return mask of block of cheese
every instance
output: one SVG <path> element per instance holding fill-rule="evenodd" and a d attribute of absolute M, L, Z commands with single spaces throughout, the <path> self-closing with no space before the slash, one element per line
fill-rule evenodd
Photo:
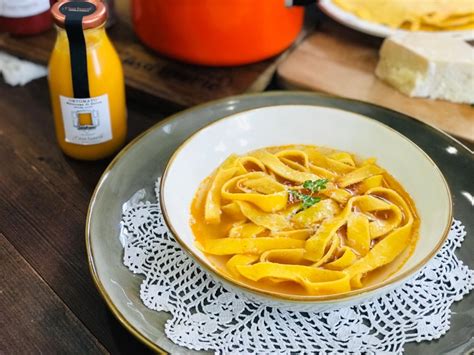
<path fill-rule="evenodd" d="M 442 99 L 460 103 L 474 103 L 474 48 L 467 43 L 459 39 L 451 38 L 437 34 L 421 33 L 409 33 L 387 38 L 380 49 L 380 58 L 376 70 L 376 75 L 380 78 L 406 95 L 417 97 L 424 97 L 434 99 Z"/>

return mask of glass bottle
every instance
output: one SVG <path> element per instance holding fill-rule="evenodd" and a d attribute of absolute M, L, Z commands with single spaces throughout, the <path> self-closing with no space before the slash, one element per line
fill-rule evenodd
<path fill-rule="evenodd" d="M 113 154 L 124 144 L 127 130 L 127 118 L 124 79 L 122 65 L 118 55 L 105 31 L 107 12 L 103 3 L 97 0 L 75 1 L 62 1 L 55 4 L 51 10 L 57 29 L 57 39 L 49 63 L 49 85 L 57 138 L 59 145 L 65 154 L 76 159 L 89 160 L 101 159 Z"/>

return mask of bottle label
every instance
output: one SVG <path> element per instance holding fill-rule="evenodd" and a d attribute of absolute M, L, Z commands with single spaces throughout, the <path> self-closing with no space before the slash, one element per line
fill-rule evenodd
<path fill-rule="evenodd" d="M 60 96 L 60 101 L 65 133 L 65 141 L 70 143 L 82 145 L 91 145 L 103 143 L 112 139 L 112 132 L 108 99 L 108 95 L 106 94 L 101 96 L 89 98 L 73 98 Z"/>
<path fill-rule="evenodd" d="M 49 10 L 50 6 L 50 0 L 0 0 L 0 16 L 10 18 L 20 18 L 34 16 Z"/>

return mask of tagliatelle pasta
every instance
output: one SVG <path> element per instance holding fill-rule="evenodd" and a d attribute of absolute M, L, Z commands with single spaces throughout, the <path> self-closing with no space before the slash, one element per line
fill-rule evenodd
<path fill-rule="evenodd" d="M 233 154 L 209 177 L 201 184 L 192 205 L 192 228 L 199 247 L 220 271 L 239 281 L 261 289 L 288 294 L 311 295 L 337 294 L 364 287 L 387 277 L 403 265 L 416 244 L 419 221 L 414 204 L 398 182 L 372 159 L 361 161 L 351 154 L 313 146 L 286 146 L 261 149 L 240 157 Z"/>

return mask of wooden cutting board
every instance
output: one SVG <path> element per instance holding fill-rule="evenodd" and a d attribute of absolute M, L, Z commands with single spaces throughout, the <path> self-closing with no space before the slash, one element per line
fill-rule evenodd
<path fill-rule="evenodd" d="M 128 92 L 141 99 L 155 100 L 159 98 L 180 106 L 189 106 L 231 95 L 264 90 L 272 78 L 279 60 L 283 58 L 285 54 L 257 63 L 238 67 L 208 67 L 186 64 L 161 56 L 142 45 L 135 35 L 131 24 L 129 0 L 115 0 L 118 21 L 109 29 L 108 33 L 122 60 Z M 47 64 L 56 36 L 55 30 L 51 30 L 43 34 L 27 37 L 16 37 L 0 32 L 0 50 L 4 50 L 19 57 L 42 64 Z M 309 32 L 305 30 L 300 34 L 300 39 Z"/>
<path fill-rule="evenodd" d="M 325 19 L 319 30 L 307 38 L 284 60 L 279 65 L 277 71 L 281 83 L 286 87 L 311 89 L 335 95 L 368 102 L 386 107 L 401 112 L 444 130 L 452 134 L 470 141 L 474 141 L 474 107 L 466 104 L 458 104 L 442 101 L 407 97 L 381 81 L 375 76 L 374 72 L 378 59 L 378 50 L 382 40 L 353 31 L 337 24 L 331 20 Z"/>

